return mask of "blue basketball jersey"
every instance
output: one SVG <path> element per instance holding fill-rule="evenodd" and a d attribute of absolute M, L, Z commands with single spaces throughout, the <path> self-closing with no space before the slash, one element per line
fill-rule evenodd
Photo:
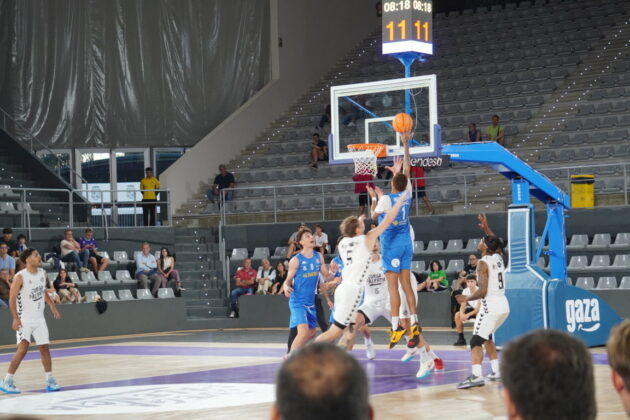
<path fill-rule="evenodd" d="M 314 305 L 314 296 L 315 296 L 318 284 L 320 271 L 320 254 L 314 251 L 312 258 L 307 258 L 301 253 L 295 254 L 299 262 L 299 267 L 294 277 L 293 286 L 293 292 L 291 295 L 289 303 L 291 304 L 306 305 Z"/>
<path fill-rule="evenodd" d="M 409 220 L 409 216 L 411 204 L 411 197 L 407 197 L 404 204 L 402 206 L 391 225 L 387 228 L 383 234 L 383 236 L 390 237 L 403 233 L 409 235 L 410 229 Z M 388 194 L 393 208 L 404 192 L 398 192 L 400 193 Z M 379 215 L 378 221 L 381 223 L 385 216 L 385 212 Z"/>
<path fill-rule="evenodd" d="M 335 278 L 341 277 L 344 266 L 344 264 L 340 257 L 339 256 L 335 256 L 332 261 L 333 262 L 337 263 L 337 264 L 339 267 L 338 271 L 335 274 Z"/>

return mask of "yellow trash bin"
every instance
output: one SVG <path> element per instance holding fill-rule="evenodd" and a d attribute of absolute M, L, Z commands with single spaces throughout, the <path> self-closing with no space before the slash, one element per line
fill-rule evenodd
<path fill-rule="evenodd" d="M 571 175 L 571 204 L 572 208 L 590 208 L 594 207 L 594 187 L 595 175 Z"/>

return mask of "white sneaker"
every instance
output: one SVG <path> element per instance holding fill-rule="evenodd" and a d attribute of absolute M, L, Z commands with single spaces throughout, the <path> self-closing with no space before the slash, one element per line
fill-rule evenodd
<path fill-rule="evenodd" d="M 52 378 L 48 379 L 46 385 L 46 391 L 49 392 L 55 392 L 60 390 L 61 389 L 54 378 L 53 376 Z"/>
<path fill-rule="evenodd" d="M 366 356 L 368 360 L 372 360 L 375 359 L 376 355 L 374 347 L 372 340 L 366 340 L 365 344 L 366 346 Z"/>
<path fill-rule="evenodd" d="M 500 374 L 497 374 L 493 372 L 492 373 L 486 376 L 486 380 L 487 379 L 490 381 L 496 382 L 497 381 L 501 381 L 501 378 Z"/>
<path fill-rule="evenodd" d="M 236 318 L 236 313 L 235 311 L 231 311 L 229 315 L 229 318 Z"/>
<path fill-rule="evenodd" d="M 423 379 L 429 376 L 434 367 L 434 365 L 433 360 L 429 359 L 428 360 L 422 361 L 421 361 L 419 369 L 416 375 L 416 379 Z"/>
<path fill-rule="evenodd" d="M 416 347 L 412 348 L 407 348 L 406 352 L 401 359 L 402 362 L 406 363 L 412 361 L 418 353 L 418 349 L 419 348 Z"/>
<path fill-rule="evenodd" d="M 479 376 L 479 377 L 472 375 L 471 375 L 463 381 L 461 382 L 457 385 L 457 389 L 467 389 L 475 387 L 480 387 L 485 385 L 485 381 L 483 376 Z"/>
<path fill-rule="evenodd" d="M 20 394 L 21 392 L 15 385 L 13 381 L 9 382 L 5 382 L 3 381 L 1 382 L 0 383 L 0 391 L 1 391 L 8 394 Z"/>

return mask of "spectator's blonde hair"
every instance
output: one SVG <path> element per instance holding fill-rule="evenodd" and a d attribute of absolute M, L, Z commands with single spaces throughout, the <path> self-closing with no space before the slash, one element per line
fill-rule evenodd
<path fill-rule="evenodd" d="M 352 237 L 356 236 L 356 230 L 359 225 L 359 218 L 356 216 L 349 216 L 342 221 L 339 228 L 342 236 L 347 237 Z"/>
<path fill-rule="evenodd" d="M 627 319 L 620 324 L 614 327 L 610 335 L 606 346 L 609 364 L 613 370 L 617 372 L 623 379 L 625 389 L 630 392 L 630 319 Z"/>

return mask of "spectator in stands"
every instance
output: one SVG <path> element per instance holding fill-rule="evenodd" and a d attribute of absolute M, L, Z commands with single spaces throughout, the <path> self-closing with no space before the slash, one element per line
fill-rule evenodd
<path fill-rule="evenodd" d="M 98 255 L 98 245 L 93 235 L 93 230 L 90 228 L 86 228 L 84 232 L 84 237 L 80 238 L 79 243 L 82 251 L 86 250 L 90 253 L 89 262 L 92 267 L 92 269 L 95 273 L 105 271 L 110 263 L 109 259 Z"/>
<path fill-rule="evenodd" d="M 343 124 L 348 127 L 354 126 L 357 121 L 363 118 L 364 114 L 363 108 L 366 108 L 366 100 L 365 95 L 359 95 L 356 99 L 356 104 L 352 104 L 350 113 L 343 120 Z"/>
<path fill-rule="evenodd" d="M 135 259 L 136 265 L 136 270 L 135 277 L 138 283 L 137 287 L 140 289 L 149 289 L 150 284 L 151 286 L 153 296 L 157 297 L 158 290 L 162 282 L 162 278 L 157 269 L 157 261 L 155 257 L 151 252 L 150 245 L 147 241 L 142 244 L 142 252 L 136 253 Z"/>
<path fill-rule="evenodd" d="M 77 303 L 81 302 L 85 300 L 85 298 L 82 298 L 79 290 L 77 285 L 71 281 L 70 281 L 67 270 L 61 268 L 56 278 L 53 283 L 54 287 L 61 299 L 61 303 Z"/>
<path fill-rule="evenodd" d="M 28 248 L 26 235 L 20 233 L 17 237 L 16 249 L 14 255 L 16 259 L 16 272 L 20 271 L 26 267 L 25 263 L 20 260 L 19 257 L 23 251 Z"/>
<path fill-rule="evenodd" d="M 311 420 L 315 419 L 342 420 L 372 419 L 374 414 L 369 402 L 369 390 L 367 376 L 355 358 L 340 347 L 327 343 L 314 343 L 293 354 L 279 369 L 276 381 L 276 401 L 271 410 L 271 420 L 287 420 L 296 419 Z"/>
<path fill-rule="evenodd" d="M 175 258 L 170 252 L 168 248 L 162 247 L 160 251 L 160 255 L 157 268 L 162 278 L 161 287 L 172 287 L 176 293 L 182 290 L 180 276 L 179 272 L 175 268 Z M 170 282 L 171 286 L 167 286 Z"/>
<path fill-rule="evenodd" d="M 254 287 L 256 284 L 256 280 L 257 272 L 251 266 L 251 258 L 247 258 L 243 260 L 243 266 L 238 269 L 234 277 L 235 281 L 235 288 L 231 291 L 230 305 L 231 311 L 229 317 L 234 318 L 238 317 L 238 299 L 241 295 L 254 293 Z"/>
<path fill-rule="evenodd" d="M 330 253 L 329 241 L 327 234 L 323 230 L 323 226 L 320 224 L 315 224 L 315 232 L 314 237 L 316 245 L 314 249 L 322 254 Z"/>
<path fill-rule="evenodd" d="M 3 242 L 7 244 L 9 248 L 8 251 L 9 255 L 15 257 L 17 245 L 15 241 L 11 238 L 13 238 L 13 232 L 11 228 L 7 227 L 3 229 L 2 238 L 1 242 Z"/>
<path fill-rule="evenodd" d="M 287 259 L 288 259 L 292 258 L 300 249 L 300 245 L 296 240 L 298 232 L 302 229 L 307 227 L 305 223 L 300 223 L 298 226 L 296 231 L 290 235 L 289 240 L 288 238 Z"/>
<path fill-rule="evenodd" d="M 10 273 L 8 269 L 0 269 L 0 307 L 9 307 L 9 298 L 11 283 L 11 278 Z"/>
<path fill-rule="evenodd" d="M 372 183 L 373 177 L 371 174 L 356 174 L 351 178 L 354 182 L 354 190 L 355 194 L 358 194 L 359 209 L 358 210 L 358 216 L 364 215 L 366 208 L 368 204 L 368 195 L 367 188 L 374 188 L 374 184 Z"/>
<path fill-rule="evenodd" d="M 564 332 L 550 329 L 534 331 L 523 335 L 508 343 L 503 351 L 500 367 L 504 387 L 503 394 L 508 419 L 565 419 L 580 420 L 595 419 L 597 412 L 592 357 L 585 345 L 578 339 Z"/>
<path fill-rule="evenodd" d="M 213 204 L 216 196 L 220 208 L 221 202 L 221 192 L 222 190 L 235 187 L 235 178 L 233 174 L 227 171 L 226 165 L 222 164 L 219 167 L 219 174 L 216 175 L 213 183 L 210 189 L 208 190 L 207 195 L 208 200 Z M 233 199 L 233 191 L 225 191 L 225 194 L 223 198 L 225 201 L 229 201 Z"/>
<path fill-rule="evenodd" d="M 474 319 L 480 309 L 481 300 L 470 302 L 461 305 L 459 311 L 456 312 L 454 316 L 454 321 L 458 335 L 458 340 L 452 345 L 457 346 L 464 346 L 467 344 L 463 333 L 463 323 L 470 319 Z M 475 273 L 465 276 L 467 286 L 465 289 L 456 291 L 457 294 L 461 294 L 468 297 L 477 291 L 477 281 Z"/>
<path fill-rule="evenodd" d="M 276 271 L 271 265 L 269 260 L 265 258 L 261 260 L 261 265 L 258 269 L 256 277 L 257 289 L 256 294 L 266 294 L 270 292 L 271 288 L 276 276 Z"/>
<path fill-rule="evenodd" d="M 504 147 L 505 143 L 505 132 L 503 127 L 499 123 L 499 116 L 495 114 L 492 117 L 492 124 L 486 128 L 486 136 L 488 141 L 495 141 Z"/>
<path fill-rule="evenodd" d="M 414 183 L 414 193 L 411 199 L 422 199 L 427 209 L 428 214 L 434 214 L 434 210 L 431 202 L 426 194 L 426 181 L 425 177 L 424 168 L 420 166 L 411 166 L 411 177 Z"/>
<path fill-rule="evenodd" d="M 325 111 L 320 118 L 319 125 L 315 128 L 321 130 L 325 127 L 326 124 L 330 124 L 331 122 L 331 105 L 332 104 L 328 103 L 325 108 Z"/>
<path fill-rule="evenodd" d="M 282 289 L 283 284 L 286 279 L 287 273 L 286 267 L 282 261 L 279 261 L 276 266 L 275 271 L 276 271 L 276 275 L 271 287 L 271 294 L 275 295 L 279 295 L 283 294 Z"/>
<path fill-rule="evenodd" d="M 140 181 L 140 189 L 142 192 L 142 197 L 143 220 L 144 226 L 156 226 L 156 206 L 159 192 L 153 190 L 160 189 L 160 184 L 158 180 L 154 175 L 151 167 L 146 167 L 145 172 L 146 176 Z"/>
<path fill-rule="evenodd" d="M 82 251 L 80 244 L 74 239 L 72 230 L 66 229 L 64 233 L 65 238 L 61 241 L 60 246 L 62 261 L 72 263 L 74 263 L 81 272 L 85 272 L 89 271 L 88 267 L 90 255 L 90 251 L 86 249 Z"/>
<path fill-rule="evenodd" d="M 430 264 L 430 269 L 429 273 L 424 282 L 420 283 L 417 288 L 418 291 L 430 291 L 435 292 L 444 290 L 448 288 L 448 280 L 440 262 L 436 260 L 432 260 Z"/>
<path fill-rule="evenodd" d="M 630 417 L 630 320 L 626 319 L 625 321 L 613 328 L 608 340 L 606 348 L 607 348 L 608 361 L 611 368 L 611 377 L 613 386 L 618 393 L 628 417 Z"/>
<path fill-rule="evenodd" d="M 9 255 L 9 245 L 5 242 L 0 242 L 0 270 L 5 269 L 9 271 L 10 280 L 15 274 L 16 263 L 14 258 Z"/>
<path fill-rule="evenodd" d="M 481 131 L 477 129 L 477 127 L 475 123 L 470 123 L 468 127 L 468 141 L 473 142 L 480 142 L 481 140 Z"/>
<path fill-rule="evenodd" d="M 467 263 L 464 267 L 464 271 L 468 274 L 472 274 L 476 273 L 477 265 L 477 256 L 474 254 L 470 254 L 468 258 L 468 262 Z"/>
<path fill-rule="evenodd" d="M 48 278 L 46 278 L 46 291 L 51 299 L 55 304 L 60 304 L 61 302 L 60 296 L 58 295 L 56 290 L 55 288 Z"/>
<path fill-rule="evenodd" d="M 312 137 L 312 141 L 310 154 L 311 160 L 311 168 L 318 168 L 318 161 L 323 161 L 328 160 L 328 147 L 325 141 L 320 139 L 319 133 L 313 133 Z"/>

